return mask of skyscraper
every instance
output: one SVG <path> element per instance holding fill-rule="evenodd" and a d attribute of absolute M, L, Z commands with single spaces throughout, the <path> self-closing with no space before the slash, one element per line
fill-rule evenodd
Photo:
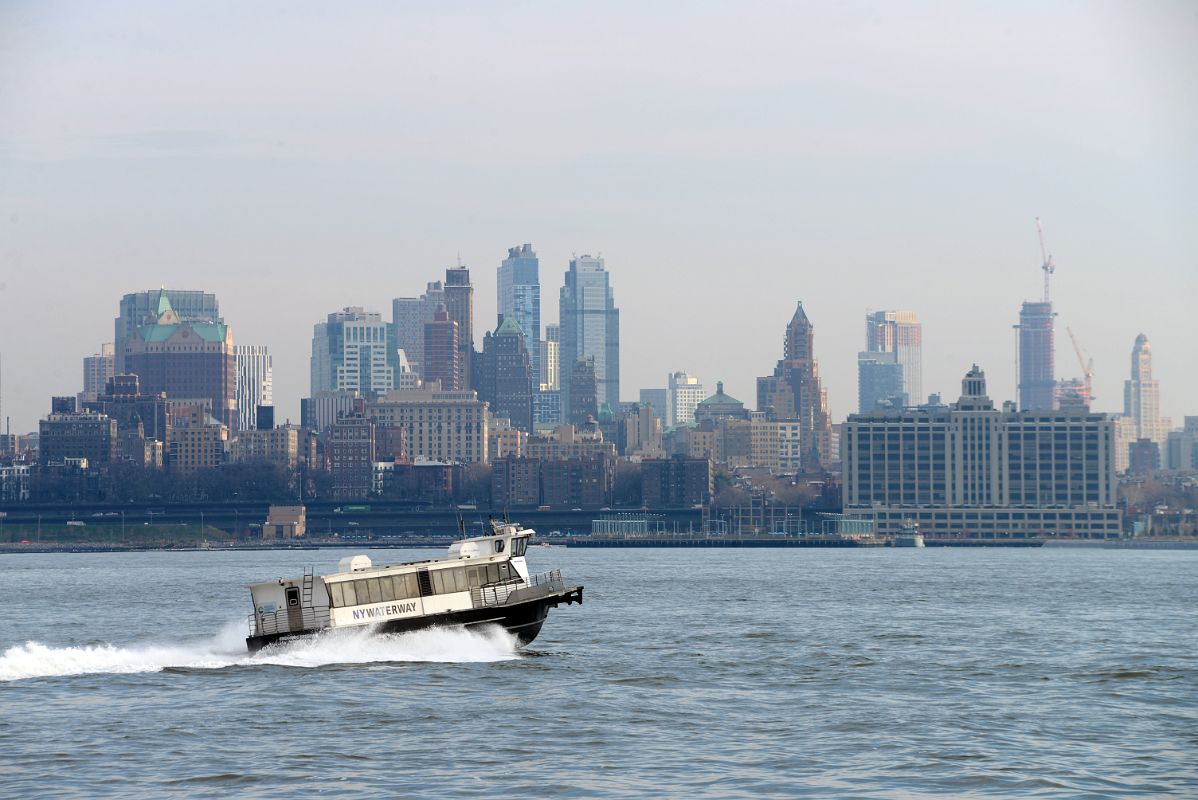
<path fill-rule="evenodd" d="M 1054 313 L 1050 301 L 1035 302 L 1026 300 L 1022 305 L 1017 329 L 1018 381 L 1019 409 L 1024 410 L 1050 410 L 1056 408 L 1056 396 L 1054 334 Z"/>
<path fill-rule="evenodd" d="M 580 426 L 597 419 L 599 414 L 599 405 L 597 395 L 597 386 L 595 366 L 591 357 L 574 360 L 568 374 L 568 387 L 564 387 L 561 393 L 563 410 L 561 417 L 564 423 Z M 563 378 L 567 378 L 567 373 L 563 370 Z M 563 409 L 568 405 L 569 411 Z"/>
<path fill-rule="evenodd" d="M 867 342 L 866 353 L 894 353 L 893 362 L 902 365 L 902 383 L 901 392 L 907 396 L 909 402 L 922 401 L 922 327 L 915 312 L 907 311 L 886 310 L 866 312 L 866 334 Z"/>
<path fill-rule="evenodd" d="M 540 310 L 541 294 L 539 282 L 539 261 L 529 242 L 519 247 L 509 248 L 507 257 L 498 268 L 497 281 L 498 316 L 501 320 L 511 318 L 518 325 L 524 336 L 524 342 L 530 358 L 536 382 L 541 384 L 541 319 Z"/>
<path fill-rule="evenodd" d="M 426 383 L 439 382 L 441 391 L 457 391 L 465 389 L 462 385 L 461 353 L 458 323 L 449 317 L 448 312 L 443 307 L 434 314 L 433 320 L 425 324 L 423 361 L 424 365 L 424 379 Z"/>
<path fill-rule="evenodd" d="M 545 329 L 545 335 L 544 340 L 541 344 L 541 371 L 539 379 L 543 389 L 554 391 L 560 389 L 560 326 L 556 324 L 546 324 Z"/>
<path fill-rule="evenodd" d="M 266 346 L 258 345 L 234 345 L 235 374 L 235 393 L 238 411 L 239 429 L 243 431 L 252 430 L 258 427 L 257 412 L 258 406 L 273 406 L 273 362 Z"/>
<path fill-rule="evenodd" d="M 577 417 L 571 405 L 575 396 L 584 397 L 585 393 L 572 393 L 570 383 L 578 372 L 576 367 L 579 360 L 590 360 L 594 370 L 596 401 L 598 406 L 608 405 L 613 410 L 619 405 L 619 312 L 614 303 L 614 296 L 602 258 L 584 255 L 571 259 L 559 299 L 560 337 L 559 360 L 562 397 L 562 419 L 569 421 Z"/>
<path fill-rule="evenodd" d="M 125 342 L 135 334 L 138 327 L 144 324 L 151 317 L 157 317 L 157 311 L 160 304 L 160 297 L 164 294 L 176 319 L 181 323 L 205 323 L 219 325 L 223 324 L 217 300 L 214 294 L 191 290 L 168 290 L 164 289 L 125 294 L 120 301 L 119 314 L 115 321 L 114 355 L 115 359 L 114 374 L 124 374 L 130 372 L 124 361 L 126 349 Z"/>
<path fill-rule="evenodd" d="M 395 298 L 392 302 L 392 329 L 395 349 L 402 349 L 413 372 L 422 375 L 422 364 L 424 349 L 424 327 L 426 323 L 432 321 L 435 313 L 445 302 L 444 285 L 439 281 L 427 282 L 425 293 L 419 297 L 409 298 Z"/>
<path fill-rule="evenodd" d="M 101 346 L 100 353 L 83 358 L 83 390 L 79 397 L 80 403 L 94 400 L 106 391 L 108 380 L 112 378 L 115 373 L 115 352 L 113 343 L 106 343 Z"/>
<path fill-rule="evenodd" d="M 703 384 L 697 378 L 682 371 L 677 371 L 667 376 L 666 408 L 662 417 L 664 427 L 669 428 L 693 423 L 695 408 L 707 397 Z"/>
<path fill-rule="evenodd" d="M 493 417 L 509 419 L 513 427 L 526 432 L 533 431 L 533 396 L 537 389 L 533 374 L 531 361 L 523 332 L 513 317 L 506 316 L 493 334 L 488 332 L 484 339 L 482 355 L 476 366 L 479 399 L 489 402 Z"/>
<path fill-rule="evenodd" d="M 800 424 L 803 453 L 803 465 L 805 469 L 816 469 L 831 460 L 831 424 L 827 406 L 827 396 L 819 378 L 818 365 L 813 352 L 814 340 L 813 327 L 800 301 L 786 329 L 783 358 L 778 361 L 772 376 L 757 378 L 758 411 L 766 412 L 769 419 L 777 421 L 797 420 Z"/>
<path fill-rule="evenodd" d="M 395 387 L 395 367 L 391 352 L 391 338 L 389 327 L 378 312 L 367 312 L 361 307 L 346 307 L 340 311 L 329 314 L 326 321 L 315 324 L 312 346 L 311 367 L 311 393 L 338 391 L 356 391 L 362 394 L 387 392 Z"/>
<path fill-rule="evenodd" d="M 1130 379 L 1124 383 L 1124 413 L 1135 427 L 1135 439 L 1146 439 L 1156 443 L 1163 450 L 1171 424 L 1160 416 L 1160 382 L 1152 377 L 1152 355 L 1151 346 L 1146 336 L 1142 333 L 1137 336 L 1132 352 Z"/>
<path fill-rule="evenodd" d="M 473 287 L 470 281 L 470 272 L 466 267 L 460 266 L 447 269 L 444 286 L 444 304 L 449 318 L 457 323 L 458 331 L 460 374 L 459 384 L 462 389 L 472 388 L 473 332 Z"/>
<path fill-rule="evenodd" d="M 157 302 L 130 334 L 122 334 L 121 360 L 126 373 L 139 375 L 142 392 L 150 396 L 164 391 L 171 400 L 197 400 L 210 402 L 212 415 L 225 426 L 235 429 L 238 423 L 235 389 L 235 369 L 232 330 L 222 322 L 199 321 L 187 322 L 175 313 L 167 289 L 159 290 Z M 140 295 L 126 295 L 122 303 L 122 315 L 127 299 Z"/>

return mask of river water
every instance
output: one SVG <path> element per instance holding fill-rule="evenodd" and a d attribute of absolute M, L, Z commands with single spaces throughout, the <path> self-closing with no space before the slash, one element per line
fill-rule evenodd
<path fill-rule="evenodd" d="M 398 636 L 332 636 L 248 657 L 243 646 L 248 582 L 301 572 L 306 563 L 328 572 L 347 551 L 0 555 L 6 611 L 0 621 L 0 797 L 796 797 L 1198 797 L 1198 553 L 1051 549 L 799 550 L 529 550 L 533 571 L 558 567 L 585 586 L 585 605 L 554 609 L 537 642 L 520 652 L 502 632 L 429 631 Z M 431 557 L 431 551 L 370 551 L 375 563 Z"/>

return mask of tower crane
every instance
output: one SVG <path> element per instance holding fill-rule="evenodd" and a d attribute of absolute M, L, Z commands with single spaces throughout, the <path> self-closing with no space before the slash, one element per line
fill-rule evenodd
<path fill-rule="evenodd" d="M 1087 359 L 1075 335 L 1067 325 L 1066 329 L 1070 338 L 1079 362 L 1082 368 L 1084 377 L 1084 384 L 1088 402 L 1093 400 L 1092 392 L 1093 360 L 1092 358 Z"/>
<path fill-rule="evenodd" d="M 1050 277 L 1055 271 L 1055 266 L 1052 255 L 1046 248 L 1042 226 L 1040 218 L 1036 217 L 1035 219 L 1042 259 L 1042 265 L 1041 267 L 1044 272 L 1044 283 L 1043 302 L 1047 303 L 1050 302 Z"/>

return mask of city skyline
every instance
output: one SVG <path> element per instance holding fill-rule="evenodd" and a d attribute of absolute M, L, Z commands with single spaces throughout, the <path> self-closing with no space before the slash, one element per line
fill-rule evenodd
<path fill-rule="evenodd" d="M 216 294 L 239 342 L 267 346 L 273 358 L 278 418 L 297 420 L 307 381 L 311 325 L 335 308 L 359 306 L 385 314 L 393 297 L 415 297 L 458 256 L 474 270 L 476 334 L 495 320 L 492 268 L 514 242 L 535 242 L 546 312 L 572 253 L 603 253 L 620 294 L 623 400 L 680 366 L 746 399 L 795 301 L 802 298 L 819 326 L 821 373 L 836 422 L 855 409 L 861 311 L 870 308 L 911 308 L 925 329 L 923 391 L 953 394 L 960 363 L 984 363 L 994 398 L 1015 399 L 1013 318 L 1022 301 L 1039 296 L 1041 258 L 1032 219 L 1041 216 L 1054 257 L 1058 379 L 1081 374 L 1062 339 L 1067 325 L 1095 361 L 1095 409 L 1120 412 L 1128 348 L 1141 331 L 1152 340 L 1164 415 L 1181 420 L 1198 394 L 1191 302 L 1197 296 L 1198 114 L 1185 77 L 1198 71 L 1184 6 L 1036 8 L 1033 24 L 1011 28 L 1007 9 L 781 9 L 695 10 L 684 27 L 667 10 L 646 10 L 634 32 L 583 11 L 481 10 L 468 17 L 444 11 L 353 10 L 338 18 L 354 45 L 330 42 L 322 15 L 298 10 L 283 20 L 251 8 L 209 13 L 119 3 L 101 10 L 5 12 L 7 84 L 0 125 L 3 405 L 17 432 L 33 431 L 50 395 L 79 392 L 80 359 L 112 339 L 113 306 L 122 294 L 167 284 Z M 47 277 L 56 279 L 54 328 L 39 327 Z M 274 67 L 262 66 L 255 42 L 268 31 L 280 41 Z M 502 49 L 503 33 L 519 31 L 529 47 Z M 565 65 L 555 55 L 564 40 L 581 51 Z M 133 19 L 144 48 L 124 46 Z M 256 100 L 267 85 L 276 101 L 267 110 Z M 784 46 L 801 30 L 805 47 Z"/>
<path fill-rule="evenodd" d="M 833 394 L 839 390 L 833 389 L 828 391 L 829 400 L 828 402 L 833 422 L 843 422 L 849 414 L 856 412 L 859 387 L 859 362 L 854 362 L 851 368 L 853 383 L 846 387 L 849 391 L 842 397 L 838 394 Z M 78 385 L 64 386 L 55 385 L 52 390 L 41 397 L 42 408 L 35 410 L 31 426 L 23 429 L 14 421 L 12 429 L 14 433 L 23 433 L 36 430 L 36 421 L 50 411 L 44 398 L 56 395 L 79 394 L 84 387 L 79 374 L 79 365 L 92 356 L 85 345 L 74 360 L 76 365 L 74 379 Z M 277 391 L 274 392 L 277 419 L 281 422 L 288 419 L 298 423 L 300 419 L 299 408 L 299 400 L 317 390 L 311 385 L 309 376 L 305 375 L 302 380 L 303 386 L 295 394 L 281 394 Z M 1121 373 L 1107 382 L 1119 387 L 1112 391 L 1103 391 L 1103 395 L 1107 398 L 1107 403 L 1103 403 L 1101 397 L 1093 406 L 1094 410 L 1116 415 L 1125 413 L 1123 398 L 1126 375 L 1126 367 L 1122 367 Z M 1159 386 L 1163 384 L 1163 388 L 1158 390 L 1161 404 L 1161 415 L 1163 419 L 1180 419 L 1188 414 L 1192 409 L 1180 397 L 1174 400 L 1173 407 L 1180 407 L 1182 412 L 1175 416 L 1165 413 L 1164 409 L 1169 408 L 1170 393 L 1169 388 L 1170 382 L 1168 376 L 1162 381 L 1158 376 L 1155 384 Z M 168 286 L 167 291 L 173 293 L 203 295 L 212 303 L 225 302 L 219 291 L 209 291 L 209 287 L 182 289 L 173 289 Z M 1057 381 L 1064 381 L 1081 374 L 1080 366 L 1070 371 L 1074 360 L 1062 357 L 1057 368 Z M 632 387 L 622 389 L 624 403 L 638 399 L 641 389 L 652 390 L 655 381 L 651 377 L 644 387 Z M 372 307 L 357 306 L 344 308 L 339 314 L 353 310 L 357 313 L 363 313 L 382 322 L 389 322 L 381 312 L 374 311 Z M 937 384 L 926 388 L 923 398 L 908 397 L 908 403 L 913 406 L 925 401 L 928 394 L 934 393 L 943 394 L 947 391 L 951 392 L 951 387 L 947 390 Z M 1012 385 L 1005 395 L 1001 394 L 1002 390 L 997 389 L 996 401 L 1007 400 L 1019 400 L 1018 385 Z M 735 373 L 734 365 L 729 364 L 727 369 L 719 365 L 708 368 L 707 375 Z M 131 297 L 149 295 L 158 296 L 158 290 L 125 293 L 121 308 L 125 306 Z M 820 352 L 848 348 L 837 348 L 837 343 L 824 341 L 821 336 Z M 4 385 L 5 393 L 3 400 L 3 414 L 13 416 L 9 410 L 8 390 L 10 386 Z M 757 380 L 755 378 L 744 391 L 738 389 L 729 393 L 753 396 L 752 384 Z M 6 383 L 12 379 L 5 361 L 0 361 L 0 367 L 4 368 L 4 379 Z M 97 353 L 107 344 L 98 340 L 94 345 L 88 345 Z M 474 342 L 476 349 L 481 353 L 482 337 L 475 335 Z M 311 348 L 312 340 L 308 338 L 307 359 L 311 363 L 312 352 Z M 478 317 L 481 312 L 476 307 L 474 325 L 477 330 L 480 326 Z M 270 349 L 273 357 L 273 345 L 253 345 Z M 553 291 L 548 285 L 542 285 L 542 292 Z M 312 373 L 312 366 L 309 362 L 304 372 Z M 559 323 L 554 321 L 543 323 L 548 326 L 555 326 Z M 383 308 L 391 304 L 391 300 L 378 305 Z M 233 344 L 238 347 L 242 346 L 236 337 Z M 284 341 L 281 349 L 288 349 L 288 343 Z M 1012 379 L 1017 382 L 1017 376 L 1012 369 Z M 284 385 L 294 384 L 294 380 L 284 381 Z M 620 346 L 625 348 L 626 342 L 621 338 Z M 225 316 L 223 310 L 219 317 L 223 320 Z M 713 378 L 705 377 L 709 385 Z M 484 300 L 493 300 L 494 298 L 484 296 Z M 833 369 L 833 373 L 847 371 Z M 612 278 L 613 282 L 618 279 L 618 275 Z M 482 330 L 486 334 L 487 330 L 483 325 Z M 290 410 L 289 406 L 295 406 L 294 411 Z M 827 370 L 821 363 L 821 370 Z M 119 316 L 117 322 L 119 328 L 120 322 Z M 1096 385 L 1102 385 L 1096 379 Z M 323 321 L 316 325 L 323 326 Z M 1137 339 L 1143 334 L 1136 334 Z M 627 397 L 631 392 L 634 397 Z M 827 378 L 824 382 L 827 389 Z M 313 328 L 309 324 L 308 331 Z M 1159 377 L 1159 369 L 1155 372 Z M 0 356 L 5 355 L 0 350 Z M 980 362 L 983 359 L 973 359 Z M 1124 351 L 1128 349 L 1125 344 Z M 963 349 L 968 353 L 968 348 Z M 431 286 L 434 282 L 428 282 Z"/>

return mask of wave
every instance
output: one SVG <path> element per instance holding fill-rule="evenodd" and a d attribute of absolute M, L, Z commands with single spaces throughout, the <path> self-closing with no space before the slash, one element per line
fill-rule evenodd
<path fill-rule="evenodd" d="M 244 623 L 232 623 L 211 639 L 191 644 L 149 644 L 124 647 L 107 644 L 87 646 L 52 647 L 36 641 L 10 647 L 0 657 L 0 682 L 37 678 L 97 674 L 122 674 L 156 672 L 168 669 L 219 669 L 237 666 L 269 665 L 302 668 L 313 668 L 339 664 L 358 664 L 400 662 L 433 662 L 452 663 L 493 662 L 519 658 L 516 638 L 498 626 L 473 629 L 433 628 L 402 634 L 379 634 L 367 629 L 327 632 L 270 646 L 251 656 L 245 652 Z"/>

